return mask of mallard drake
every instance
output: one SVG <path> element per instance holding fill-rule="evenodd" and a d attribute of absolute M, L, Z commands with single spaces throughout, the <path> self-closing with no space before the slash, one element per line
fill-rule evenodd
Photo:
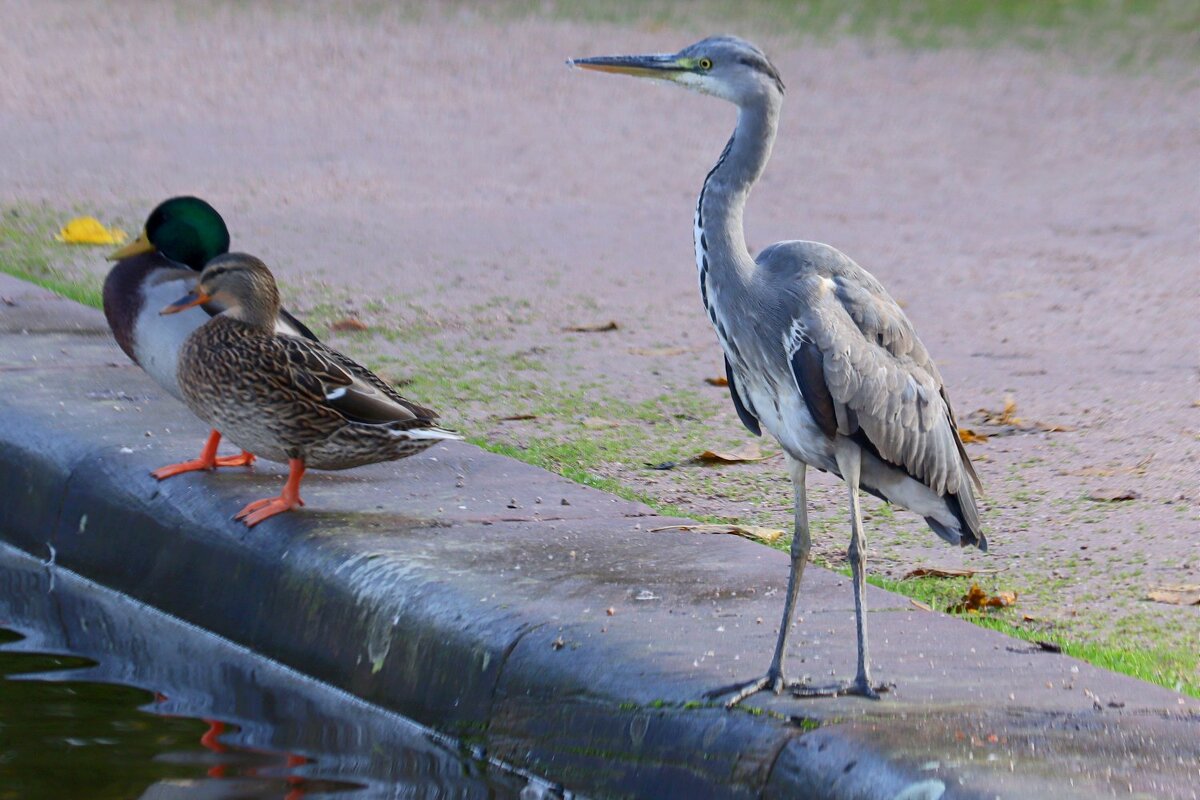
<path fill-rule="evenodd" d="M 303 504 L 298 490 L 306 468 L 337 470 L 408 457 L 440 441 L 462 438 L 434 424 L 437 414 L 404 398 L 370 370 L 320 342 L 279 333 L 275 325 L 281 306 L 274 275 L 262 261 L 247 254 L 231 253 L 211 260 L 188 293 L 161 311 L 172 315 L 202 304 L 215 303 L 224 309 L 189 335 L 179 356 L 178 381 L 184 401 L 194 413 L 239 445 L 269 460 L 289 464 L 289 476 L 281 495 L 247 504 L 235 517 L 251 527 L 268 518 Z"/>
<path fill-rule="evenodd" d="M 198 197 L 182 196 L 166 200 L 151 212 L 138 239 L 108 256 L 117 262 L 110 271 L 103 287 L 103 306 L 108 323 L 120 348 L 172 396 L 183 400 L 176 378 L 179 352 L 188 336 L 222 309 L 211 305 L 171 316 L 159 315 L 161 307 L 189 291 L 206 262 L 229 251 L 230 236 L 222 216 L 208 203 Z M 254 462 L 254 455 L 248 452 L 233 457 L 216 457 L 221 434 L 213 429 L 198 459 L 159 468 L 152 473 L 159 480 L 190 471 L 226 466 L 245 466 Z M 314 333 L 283 309 L 275 322 L 281 332 L 316 340 Z"/>

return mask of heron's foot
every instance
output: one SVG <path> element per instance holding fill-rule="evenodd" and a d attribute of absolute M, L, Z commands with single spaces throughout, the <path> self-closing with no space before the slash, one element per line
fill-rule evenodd
<path fill-rule="evenodd" d="M 725 708 L 731 709 L 753 695 L 763 691 L 771 691 L 777 695 L 781 693 L 788 684 L 780 670 L 769 670 L 767 674 L 756 679 L 725 686 L 705 693 L 704 698 L 712 700 L 727 694 L 734 693 L 732 697 L 725 702 Z"/>
<path fill-rule="evenodd" d="M 820 686 L 804 683 L 793 684 L 788 687 L 793 696 L 804 698 L 823 697 L 836 697 L 846 695 L 855 695 L 874 700 L 879 700 L 881 695 L 895 688 L 895 683 L 881 682 L 873 684 L 867 677 L 860 675 L 853 680 Z"/>

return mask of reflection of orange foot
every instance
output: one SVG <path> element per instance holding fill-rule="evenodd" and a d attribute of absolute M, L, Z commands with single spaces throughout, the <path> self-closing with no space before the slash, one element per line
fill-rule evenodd
<path fill-rule="evenodd" d="M 215 720 L 204 720 L 210 726 L 200 739 L 201 745 L 214 753 L 221 754 L 227 752 L 227 747 L 218 739 L 225 730 L 225 723 Z M 208 778 L 222 778 L 226 776 L 227 764 L 219 763 L 210 767 L 207 771 Z"/>
<path fill-rule="evenodd" d="M 233 519 L 243 521 L 247 527 L 252 527 L 273 516 L 305 504 L 299 494 L 299 486 L 305 471 L 304 461 L 298 459 L 289 459 L 289 476 L 284 488 L 279 497 L 262 499 L 246 505 Z"/>
<path fill-rule="evenodd" d="M 239 456 L 225 457 L 217 457 L 216 453 L 222 435 L 217 430 L 212 430 L 199 457 L 195 459 L 162 467 L 150 473 L 158 480 L 163 480 L 181 474 L 193 471 L 211 470 L 217 467 L 226 467 L 249 466 L 254 462 L 256 456 L 244 450 Z"/>
<path fill-rule="evenodd" d="M 285 781 L 290 788 L 290 790 L 283 800 L 299 800 L 306 794 L 305 777 L 300 775 L 290 774 L 286 776 Z M 286 759 L 286 765 L 289 770 L 293 770 L 297 767 L 307 764 L 310 760 L 304 756 L 288 753 Z"/>
<path fill-rule="evenodd" d="M 200 737 L 200 744 L 210 751 L 217 753 L 223 753 L 227 751 L 226 746 L 220 742 L 219 738 L 225 731 L 225 724 L 217 720 L 204 720 L 209 726 L 208 730 Z"/>

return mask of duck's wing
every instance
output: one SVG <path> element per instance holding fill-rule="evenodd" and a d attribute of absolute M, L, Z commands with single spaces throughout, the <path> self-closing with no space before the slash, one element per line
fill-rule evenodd
<path fill-rule="evenodd" d="M 350 420 L 370 424 L 410 423 L 414 426 L 430 424 L 436 415 L 430 411 L 406 399 L 368 369 L 342 354 L 318 342 L 294 337 L 276 335 L 272 340 L 285 356 L 289 374 L 294 384 Z"/>

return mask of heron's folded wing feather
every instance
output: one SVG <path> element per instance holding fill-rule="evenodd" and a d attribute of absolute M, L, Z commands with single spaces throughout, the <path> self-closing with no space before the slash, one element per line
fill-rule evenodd
<path fill-rule="evenodd" d="M 878 282 L 860 269 L 860 275 L 814 276 L 812 280 L 824 281 L 823 290 L 814 290 L 811 296 L 818 298 L 795 326 L 789 347 L 794 376 L 816 422 L 826 429 L 831 405 L 838 432 L 846 436 L 864 435 L 883 460 L 900 467 L 941 495 L 957 492 L 964 474 L 974 476 L 958 438 L 939 373 L 903 313 Z"/>

